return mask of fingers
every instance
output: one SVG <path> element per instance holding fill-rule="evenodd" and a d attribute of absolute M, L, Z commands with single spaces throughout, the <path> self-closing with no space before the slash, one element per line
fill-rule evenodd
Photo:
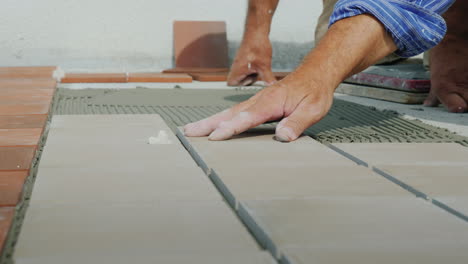
<path fill-rule="evenodd" d="M 184 135 L 191 137 L 200 137 L 207 136 L 211 133 L 218 127 L 221 122 L 226 121 L 231 119 L 235 116 L 240 112 L 246 109 L 254 103 L 256 98 L 255 96 L 250 99 L 239 104 L 229 109 L 227 109 L 210 117 L 204 119 L 193 123 L 190 123 L 184 126 Z"/>
<path fill-rule="evenodd" d="M 271 114 L 275 112 L 270 110 L 270 105 L 260 102 L 253 105 L 244 111 L 240 112 L 235 116 L 231 120 L 222 122 L 219 125 L 210 135 L 208 139 L 214 141 L 225 140 L 230 138 L 235 135 L 239 134 L 249 129 L 257 126 L 273 119 L 278 118 Z"/>
<path fill-rule="evenodd" d="M 296 140 L 307 128 L 321 120 L 326 114 L 331 106 L 331 104 L 329 105 L 317 104 L 306 99 L 299 104 L 299 105 L 289 116 L 285 118 L 277 125 L 276 130 L 276 140 L 284 142 L 288 142 Z"/>
<path fill-rule="evenodd" d="M 447 107 L 450 112 L 457 113 L 463 113 L 468 111 L 468 103 L 462 96 L 462 95 L 455 93 L 449 93 L 447 94 L 443 94 L 439 95 L 440 101 Z"/>

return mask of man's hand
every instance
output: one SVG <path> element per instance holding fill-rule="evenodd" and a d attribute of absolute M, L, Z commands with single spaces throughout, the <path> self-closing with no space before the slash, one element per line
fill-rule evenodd
<path fill-rule="evenodd" d="M 237 53 L 228 76 L 227 82 L 229 86 L 243 86 L 250 85 L 257 81 L 259 78 L 264 81 L 268 85 L 270 85 L 276 81 L 271 69 L 272 47 L 268 37 L 261 34 L 251 34 L 245 36 Z"/>
<path fill-rule="evenodd" d="M 243 132 L 248 129 L 269 121 L 282 120 L 278 125 L 276 129 L 276 136 L 277 140 L 287 142 L 295 140 L 301 135 L 304 130 L 324 117 L 331 107 L 333 99 L 333 90 L 328 89 L 328 91 L 322 87 L 309 83 L 305 86 L 301 78 L 295 79 L 293 75 L 271 86 L 264 89 L 248 100 L 213 116 L 195 123 L 189 124 L 184 127 L 184 132 L 186 136 L 205 136 L 209 135 L 209 140 L 224 140 Z"/>

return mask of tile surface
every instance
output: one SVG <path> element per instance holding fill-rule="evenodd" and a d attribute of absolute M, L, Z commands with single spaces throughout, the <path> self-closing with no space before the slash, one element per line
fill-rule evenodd
<path fill-rule="evenodd" d="M 58 67 L 52 66 L 45 66 L 43 67 L 0 67 L 0 78 L 29 78 L 27 79 L 36 78 L 52 78 L 53 73 L 56 69 Z"/>
<path fill-rule="evenodd" d="M 123 83 L 127 82 L 127 75 L 124 73 L 66 73 L 64 78 L 61 81 L 61 83 Z"/>
<path fill-rule="evenodd" d="M 456 210 L 468 215 L 468 165 L 438 166 L 413 166 L 409 165 L 403 166 L 390 166 L 383 165 L 378 167 L 387 173 L 435 199 L 442 202 Z"/>
<path fill-rule="evenodd" d="M 48 114 L 50 109 L 50 102 L 46 102 L 44 103 L 40 103 L 18 104 L 1 104 L 0 107 L 0 113 L 2 113 L 2 115 L 20 115 L 41 114 Z"/>
<path fill-rule="evenodd" d="M 209 141 L 206 137 L 200 138 L 189 138 L 192 148 L 202 159 L 208 166 L 215 169 L 219 167 L 241 167 L 258 168 L 258 173 L 261 173 L 261 169 L 267 167 L 273 168 L 278 167 L 286 167 L 293 168 L 297 166 L 303 166 L 307 165 L 311 166 L 318 165 L 332 166 L 341 165 L 353 165 L 355 163 L 344 157 L 334 151 L 310 138 L 305 136 L 291 143 L 282 143 L 273 139 L 274 134 L 252 134 L 246 133 L 241 136 L 227 141 Z"/>
<path fill-rule="evenodd" d="M 247 201 L 242 204 L 253 216 L 256 221 L 271 237 L 281 252 L 283 248 L 311 248 L 322 249 L 329 254 L 345 256 L 359 253 L 364 256 L 360 263 L 375 263 L 375 258 L 367 258 L 378 253 L 384 255 L 395 255 L 398 263 L 405 262 L 406 256 L 399 254 L 404 252 L 413 251 L 422 254 L 438 254 L 446 256 L 456 253 L 454 257 L 468 259 L 468 234 L 467 223 L 441 210 L 422 200 L 411 198 L 376 198 L 370 199 L 366 197 L 334 197 L 294 200 Z M 362 254 L 371 252 L 371 255 Z"/>
<path fill-rule="evenodd" d="M 119 205 L 106 207 L 98 206 L 61 206 L 55 205 L 51 206 L 38 204 L 33 201 L 27 213 L 26 218 L 16 251 L 15 263 L 23 263 L 22 259 L 56 257 L 56 263 L 60 263 L 69 258 L 76 258 L 83 255 L 97 256 L 104 261 L 100 263 L 110 263 L 119 256 L 136 256 L 139 262 L 145 263 L 159 255 L 172 255 L 226 253 L 252 254 L 260 251 L 255 243 L 245 229 L 226 206 L 221 202 L 194 203 L 178 202 L 164 202 L 149 204 Z"/>
<path fill-rule="evenodd" d="M 11 78 L 7 79 L 1 78 L 0 81 L 0 89 L 6 89 L 4 88 L 15 89 L 37 88 L 43 89 L 54 90 L 55 90 L 56 84 L 57 84 L 55 80 L 50 78 L 38 78 L 30 79 Z"/>
<path fill-rule="evenodd" d="M 0 129 L 24 128 L 44 128 L 47 121 L 47 115 L 0 115 Z"/>
<path fill-rule="evenodd" d="M 94 205 L 100 205 L 104 207 L 115 204 L 138 203 L 155 203 L 162 200 L 179 201 L 222 201 L 222 198 L 201 169 L 194 167 L 185 168 L 181 167 L 171 167 L 165 166 L 161 168 L 144 166 L 138 167 L 124 167 L 118 168 L 100 167 L 88 168 L 84 163 L 83 168 L 53 168 L 41 167 L 38 173 L 33 195 L 33 199 L 47 204 Z M 80 186 L 80 188 L 70 188 L 70 186 Z"/>
<path fill-rule="evenodd" d="M 207 177 L 200 169 L 160 117 L 156 115 L 112 116 L 87 115 L 83 116 L 57 116 L 52 119 L 48 141 L 43 151 L 31 200 L 15 254 L 15 263 L 63 263 L 70 259 L 87 259 L 101 263 L 128 263 L 131 258 L 143 262 L 183 263 L 184 259 L 192 257 L 192 263 L 210 263 L 224 256 L 240 256 L 248 263 L 270 263 L 247 230 L 224 202 Z M 160 130 L 166 130 L 170 144 L 149 144 L 142 139 L 152 135 L 157 136 Z"/>
<path fill-rule="evenodd" d="M 250 168 L 241 167 L 234 169 L 231 167 L 221 167 L 214 170 L 216 175 L 232 193 L 238 200 L 277 199 L 297 199 L 309 197 L 346 197 L 350 196 L 367 197 L 371 199 L 375 197 L 411 196 L 408 192 L 377 174 L 373 173 L 368 169 L 358 166 L 319 166 L 275 167 L 266 167 L 261 170 L 255 171 Z"/>
<path fill-rule="evenodd" d="M 0 129 L 0 146 L 32 146 L 37 145 L 41 136 L 42 132 L 42 128 L 30 128 L 26 129 Z"/>
<path fill-rule="evenodd" d="M 192 78 L 190 75 L 178 73 L 129 73 L 128 80 L 128 82 L 181 82 L 183 83 L 192 82 Z"/>
<path fill-rule="evenodd" d="M 0 147 L 0 171 L 5 170 L 29 170 L 30 167 L 35 154 L 36 148 L 35 146 L 17 146 L 15 147 Z"/>
<path fill-rule="evenodd" d="M 20 198 L 26 178 L 28 175 L 28 171 L 0 171 L 0 207 L 8 206 L 12 206 L 12 207 L 16 206 L 20 199 Z"/>
<path fill-rule="evenodd" d="M 459 164 L 468 165 L 468 148 L 467 148 L 455 143 L 339 143 L 333 145 L 346 152 L 372 165 L 454 165 Z"/>
<path fill-rule="evenodd" d="M 187 74 L 196 73 L 212 73 L 219 72 L 223 73 L 223 72 L 227 73 L 229 72 L 229 68 L 220 67 L 216 68 L 198 67 L 174 67 L 176 68 L 167 69 L 162 72 L 167 73 L 189 73 Z"/>

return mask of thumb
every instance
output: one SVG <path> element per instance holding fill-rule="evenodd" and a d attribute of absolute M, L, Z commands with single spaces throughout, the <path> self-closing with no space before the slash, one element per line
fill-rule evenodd
<path fill-rule="evenodd" d="M 307 128 L 321 120 L 327 113 L 331 105 L 327 106 L 322 103 L 315 103 L 307 102 L 303 101 L 289 116 L 285 118 L 277 125 L 276 130 L 276 140 L 283 142 L 288 142 L 296 140 Z"/>

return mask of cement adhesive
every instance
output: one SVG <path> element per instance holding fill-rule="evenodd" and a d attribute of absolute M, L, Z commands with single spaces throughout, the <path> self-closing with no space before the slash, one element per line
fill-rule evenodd
<path fill-rule="evenodd" d="M 152 89 L 138 88 L 136 89 L 89 89 L 81 90 L 59 89 L 56 98 L 54 113 L 60 115 L 83 114 L 158 114 L 162 116 L 172 129 L 210 116 L 250 97 L 258 91 L 257 89 L 232 89 L 228 90 L 200 89 Z M 368 142 L 372 143 L 393 142 L 410 142 L 414 143 L 443 142 L 456 142 L 468 147 L 468 138 L 454 134 L 448 130 L 425 124 L 417 120 L 406 120 L 393 111 L 382 111 L 369 107 L 335 98 L 333 106 L 327 116 L 318 123 L 306 130 L 306 134 L 323 143 L 337 143 Z M 273 129 L 275 124 L 261 125 Z"/>

